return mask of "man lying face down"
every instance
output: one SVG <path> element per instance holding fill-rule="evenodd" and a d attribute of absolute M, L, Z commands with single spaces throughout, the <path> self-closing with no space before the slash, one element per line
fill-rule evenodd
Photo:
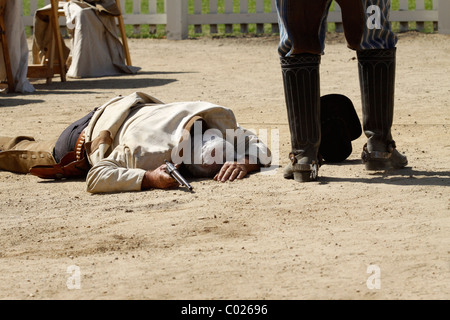
<path fill-rule="evenodd" d="M 227 129 L 228 137 L 236 138 L 231 142 L 222 136 L 221 130 L 208 128 L 207 122 L 197 116 L 189 121 L 194 124 L 189 131 L 185 128 L 182 139 L 179 144 L 172 149 L 171 158 L 184 175 L 195 178 L 213 178 L 214 180 L 224 182 L 242 179 L 249 173 L 259 170 L 261 166 L 261 161 L 256 157 L 251 156 L 252 149 L 245 148 L 246 141 L 250 135 L 254 135 L 241 129 L 235 130 Z M 178 186 L 178 182 L 168 175 L 166 169 L 166 165 L 164 164 L 155 170 L 146 172 L 142 184 L 142 189 L 158 188 L 163 189 L 170 188 Z M 240 148 L 235 148 L 235 141 Z M 260 142 L 258 147 L 265 147 Z M 268 154 L 264 152 L 264 160 Z M 259 151 L 256 149 L 255 154 Z"/>
<path fill-rule="evenodd" d="M 42 178 L 56 179 L 86 176 L 87 191 L 93 193 L 103 193 L 147 190 L 153 188 L 166 189 L 178 186 L 177 182 L 166 172 L 165 160 L 175 163 L 180 171 L 194 178 L 211 178 L 222 182 L 240 179 L 264 166 L 270 165 L 270 152 L 255 134 L 240 127 L 233 113 L 230 109 L 207 102 L 178 102 L 166 104 L 140 91 L 125 97 L 116 97 L 68 127 L 54 144 L 37 142 L 31 137 L 0 138 L 0 169 L 15 172 L 25 173 L 29 172 Z"/>

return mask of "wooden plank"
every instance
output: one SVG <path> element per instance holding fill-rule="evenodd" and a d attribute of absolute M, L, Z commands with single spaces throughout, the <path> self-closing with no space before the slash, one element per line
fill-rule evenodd
<path fill-rule="evenodd" d="M 421 10 L 425 10 L 425 0 L 416 0 L 416 11 Z M 416 24 L 416 30 L 420 32 L 423 32 L 425 29 L 425 23 L 422 21 L 417 21 Z"/>
<path fill-rule="evenodd" d="M 400 12 L 404 11 L 408 11 L 409 5 L 409 1 L 407 0 L 399 0 L 399 10 Z M 406 21 L 400 21 L 400 32 L 405 32 L 409 30 L 409 23 Z"/>
<path fill-rule="evenodd" d="M 30 7 L 29 5 L 30 11 L 29 16 L 23 18 L 27 19 L 26 20 L 26 26 L 30 26 L 31 28 L 32 33 L 34 33 L 34 16 L 37 9 L 37 0 L 34 1 L 30 0 Z M 25 21 L 24 22 L 25 24 Z"/>
<path fill-rule="evenodd" d="M 233 0 L 225 0 L 224 7 L 225 11 L 225 14 L 229 14 L 233 13 Z M 225 25 L 225 33 L 232 33 L 233 31 L 233 24 L 228 23 L 226 24 Z"/>
<path fill-rule="evenodd" d="M 342 20 L 342 17 L 340 17 L 339 21 L 335 22 L 335 31 L 339 33 L 343 33 L 344 31 Z M 336 0 L 334 4 L 335 6 L 334 12 L 338 15 L 341 15 L 341 9 L 338 3 L 337 4 Z M 328 22 L 330 22 L 329 19 Z"/>
<path fill-rule="evenodd" d="M 213 14 L 191 15 L 188 16 L 188 24 L 209 24 L 213 23 L 222 24 L 228 23 L 237 24 L 243 24 L 247 25 L 253 23 L 274 23 L 277 19 L 277 13 L 262 13 L 258 14 L 240 13 L 234 13 L 226 15 L 222 14 Z"/>
<path fill-rule="evenodd" d="M 441 1 L 440 4 L 438 19 L 439 29 L 439 33 L 442 34 L 450 34 L 450 1 Z"/>
<path fill-rule="evenodd" d="M 195 0 L 194 3 L 194 14 L 202 15 L 202 0 Z M 202 33 L 202 25 L 200 24 L 198 24 L 194 26 L 194 32 L 197 33 Z"/>
<path fill-rule="evenodd" d="M 217 0 L 210 0 L 209 11 L 210 9 L 210 14 L 216 14 L 217 16 L 218 5 Z M 213 23 L 211 24 L 210 25 L 210 32 L 211 34 L 215 34 L 218 33 L 218 28 L 217 24 Z"/>
<path fill-rule="evenodd" d="M 158 14 L 157 13 L 157 1 L 155 0 L 148 0 L 149 14 L 150 15 Z M 149 34 L 156 34 L 157 30 L 157 25 L 155 24 L 150 24 L 149 22 Z"/>
<path fill-rule="evenodd" d="M 34 64 L 30 64 L 28 67 L 27 73 L 27 77 L 33 79 L 40 79 L 44 78 L 48 79 L 54 76 L 54 70 L 47 68 L 43 67 L 42 65 Z"/>
<path fill-rule="evenodd" d="M 275 13 L 277 12 L 276 1 L 277 0 L 271 0 L 271 13 Z M 276 23 L 272 23 L 272 33 L 279 33 L 279 26 L 277 22 Z"/>
<path fill-rule="evenodd" d="M 248 4 L 248 0 L 240 0 L 240 13 L 243 14 L 248 14 L 248 8 L 249 8 Z M 248 33 L 248 24 L 246 23 L 241 23 L 241 33 Z"/>
<path fill-rule="evenodd" d="M 30 0 L 30 16 L 34 16 L 34 14 L 38 8 L 37 0 L 36 1 L 32 1 Z"/>
<path fill-rule="evenodd" d="M 422 21 L 438 21 L 438 11 L 424 10 L 422 11 L 392 11 L 390 14 L 390 21 L 401 22 L 401 21 L 405 22 Z"/>
<path fill-rule="evenodd" d="M 157 1 L 155 0 L 148 0 L 149 14 L 156 14 L 157 12 Z"/>
<path fill-rule="evenodd" d="M 54 76 L 55 74 L 59 74 L 60 69 L 58 64 L 53 64 L 53 70 L 52 68 L 48 68 L 40 64 L 29 64 L 27 72 L 27 77 L 30 78 L 34 79 L 45 78 L 50 78 Z"/>
<path fill-rule="evenodd" d="M 141 12 L 141 0 L 133 0 L 132 5 L 133 3 L 132 12 L 135 14 L 140 14 Z"/>
<path fill-rule="evenodd" d="M 342 21 L 342 17 L 341 12 L 330 11 L 328 14 L 327 22 L 332 23 L 341 23 Z"/>
<path fill-rule="evenodd" d="M 146 14 L 134 15 L 130 14 L 128 15 L 124 15 L 123 18 L 125 25 L 144 24 L 152 24 L 156 25 L 161 24 L 166 24 L 167 20 L 167 15 L 165 14 Z"/>
<path fill-rule="evenodd" d="M 425 0 L 416 0 L 416 8 L 414 9 L 419 10 L 425 10 Z"/>
<path fill-rule="evenodd" d="M 439 1 L 441 0 L 433 0 L 432 4 L 433 6 L 433 10 L 438 11 L 439 9 Z M 438 21 L 435 21 L 433 24 L 434 31 L 438 31 Z"/>
<path fill-rule="evenodd" d="M 231 23 L 238 24 L 243 23 L 247 24 L 254 23 L 277 23 L 277 13 L 264 13 L 260 14 L 250 13 L 235 13 L 227 15 L 214 15 L 210 14 L 198 15 L 190 15 L 188 20 L 190 24 L 198 23 L 205 24 L 213 23 L 213 21 L 217 21 L 218 24 Z M 438 21 L 438 12 L 433 10 L 423 10 L 419 11 L 391 11 L 389 20 L 397 22 L 404 21 L 408 22 L 419 21 Z M 328 22 L 342 22 L 341 12 L 330 12 L 328 16 Z"/>
<path fill-rule="evenodd" d="M 433 0 L 433 10 L 438 10 L 439 8 L 439 1 L 441 0 Z"/>
<path fill-rule="evenodd" d="M 120 0 L 120 4 L 119 2 L 120 8 L 123 8 L 122 13 L 123 16 L 125 13 L 126 4 L 126 0 Z"/>
<path fill-rule="evenodd" d="M 255 4 L 256 13 L 264 13 L 264 0 L 256 0 L 256 6 Z M 257 34 L 261 34 L 264 33 L 264 24 L 262 23 L 257 23 L 256 26 L 256 32 Z"/>
<path fill-rule="evenodd" d="M 133 0 L 132 5 L 132 10 L 133 14 L 137 15 L 141 14 L 141 5 L 140 0 Z M 140 28 L 140 24 L 133 24 L 133 34 L 135 35 L 139 35 L 141 32 Z"/>

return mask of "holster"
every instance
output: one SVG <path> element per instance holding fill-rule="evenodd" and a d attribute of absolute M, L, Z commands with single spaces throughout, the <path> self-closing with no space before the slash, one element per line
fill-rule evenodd
<path fill-rule="evenodd" d="M 80 178 L 85 177 L 90 168 L 89 162 L 85 156 L 83 159 L 77 160 L 75 151 L 73 151 L 64 156 L 60 163 L 53 165 L 48 165 L 36 166 L 30 169 L 30 174 L 37 176 L 43 179 L 55 179 Z"/>
<path fill-rule="evenodd" d="M 43 179 L 55 179 L 80 178 L 85 177 L 90 169 L 90 165 L 88 160 L 86 156 L 85 143 L 85 136 L 83 131 L 76 143 L 75 150 L 66 154 L 61 160 L 58 164 L 52 165 L 43 165 L 35 166 L 30 169 L 30 174 L 37 176 Z"/>

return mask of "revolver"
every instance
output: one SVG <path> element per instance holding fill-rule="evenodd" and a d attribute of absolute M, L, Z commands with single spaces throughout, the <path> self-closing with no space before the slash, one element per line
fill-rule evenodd
<path fill-rule="evenodd" d="M 166 160 L 164 160 L 166 164 L 166 172 L 173 178 L 182 186 L 184 186 L 188 188 L 191 192 L 193 189 L 193 188 L 179 172 L 174 165 Z"/>

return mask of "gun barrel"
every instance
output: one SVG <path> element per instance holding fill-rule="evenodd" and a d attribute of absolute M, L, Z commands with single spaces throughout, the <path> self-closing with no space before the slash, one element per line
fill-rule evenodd
<path fill-rule="evenodd" d="M 166 170 L 180 185 L 185 186 L 190 190 L 194 189 L 193 188 L 184 178 L 178 171 L 174 165 L 166 160 L 165 161 L 167 170 Z"/>
<path fill-rule="evenodd" d="M 180 184 L 185 186 L 190 190 L 192 190 L 192 186 L 185 180 L 177 170 L 173 171 L 173 176 Z"/>

